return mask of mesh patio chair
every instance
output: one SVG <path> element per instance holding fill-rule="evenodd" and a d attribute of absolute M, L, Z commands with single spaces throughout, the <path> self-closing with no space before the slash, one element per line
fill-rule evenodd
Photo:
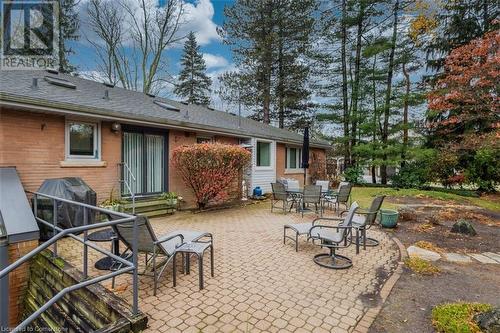
<path fill-rule="evenodd" d="M 383 195 L 375 198 L 372 202 L 369 210 L 358 209 L 354 215 L 352 224 L 354 228 L 360 229 L 360 237 L 356 241 L 357 245 L 357 249 L 359 249 L 359 245 L 363 245 L 363 247 L 366 251 L 366 246 L 372 247 L 380 244 L 377 239 L 366 237 L 366 231 L 375 223 L 378 212 L 379 212 L 385 198 L 385 195 Z"/>
<path fill-rule="evenodd" d="M 287 190 L 295 191 L 299 191 L 300 189 L 300 185 L 299 181 L 292 179 L 288 179 L 287 182 Z"/>
<path fill-rule="evenodd" d="M 322 215 L 322 209 L 321 190 L 321 186 L 315 185 L 306 185 L 301 196 L 300 197 L 300 201 L 299 205 L 302 217 L 304 216 L 304 212 L 312 212 L 308 205 L 314 205 L 315 208 L 314 213 Z"/>
<path fill-rule="evenodd" d="M 329 190 L 330 181 L 326 180 L 316 180 L 315 185 L 321 186 L 321 189 L 322 193 L 327 193 Z"/>
<path fill-rule="evenodd" d="M 153 271 L 154 285 L 154 295 L 156 295 L 157 287 L 157 283 L 168 264 L 173 258 L 177 248 L 187 243 L 194 242 L 209 244 L 213 257 L 213 238 L 211 233 L 188 230 L 176 230 L 160 237 L 157 237 L 146 216 L 137 216 L 137 230 L 138 252 L 145 254 L 145 260 L 146 266 L 144 272 L 146 272 L 151 266 Z M 118 237 L 125 245 L 127 249 L 121 254 L 126 258 L 131 257 L 131 251 L 134 238 L 133 229 L 134 231 L 133 222 L 112 226 Z M 162 260 L 157 264 L 157 258 Z"/>
<path fill-rule="evenodd" d="M 349 202 L 352 188 L 352 184 L 348 183 L 341 185 L 339 190 L 336 194 L 332 196 L 330 195 L 325 196 L 325 201 L 330 205 L 334 205 L 336 211 L 340 209 L 340 204 L 343 204 L 348 210 L 349 206 Z"/>
<path fill-rule="evenodd" d="M 271 205 L 271 211 L 272 213 L 274 208 L 279 208 L 283 210 L 284 214 L 286 214 L 288 209 L 292 210 L 291 209 L 295 200 L 293 197 L 289 196 L 287 192 L 284 184 L 280 183 L 271 183 L 272 190 Z M 276 204 L 282 202 L 282 206 L 276 206 Z"/>
<path fill-rule="evenodd" d="M 309 232 L 308 238 L 320 241 L 319 246 L 328 248 L 330 253 L 322 253 L 315 255 L 313 259 L 315 263 L 323 267 L 334 269 L 345 269 L 352 266 L 352 260 L 345 256 L 340 255 L 335 252 L 339 249 L 349 247 L 352 242 L 352 233 L 353 229 L 352 224 L 352 220 L 355 213 L 359 206 L 355 201 L 351 206 L 345 218 L 319 218 L 313 221 L 313 225 Z M 341 222 L 337 226 L 333 226 L 324 224 L 315 224 L 319 221 L 337 221 Z M 357 236 L 359 231 L 355 228 Z"/>

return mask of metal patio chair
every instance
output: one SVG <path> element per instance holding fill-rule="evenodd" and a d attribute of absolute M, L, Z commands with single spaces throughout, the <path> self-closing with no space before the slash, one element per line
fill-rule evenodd
<path fill-rule="evenodd" d="M 272 190 L 271 205 L 271 211 L 272 213 L 274 208 L 279 208 L 283 210 L 284 214 L 286 214 L 288 209 L 292 210 L 291 209 L 294 203 L 295 203 L 295 199 L 291 196 L 289 196 L 287 192 L 284 184 L 280 183 L 271 183 Z M 282 206 L 276 206 L 276 204 L 282 202 Z"/>
<path fill-rule="evenodd" d="M 345 218 L 319 218 L 314 221 L 313 226 L 309 231 L 308 238 L 320 241 L 319 246 L 328 248 L 330 253 L 322 253 L 315 255 L 313 259 L 315 263 L 323 267 L 334 269 L 345 269 L 352 266 L 352 260 L 345 256 L 340 255 L 335 252 L 339 249 L 349 247 L 352 242 L 352 233 L 353 229 L 352 224 L 353 217 L 359 207 L 357 202 L 353 202 Z M 316 224 L 317 221 L 337 221 L 341 222 L 337 226 L 333 226 L 324 224 Z M 357 236 L 359 231 L 359 230 L 355 228 Z"/>
<path fill-rule="evenodd" d="M 305 212 L 312 212 L 308 205 L 314 205 L 315 209 L 314 212 L 322 217 L 322 211 L 321 186 L 317 185 L 305 185 L 303 192 L 299 199 L 300 200 L 299 204 L 299 208 L 301 212 L 301 216 L 303 217 Z"/>
<path fill-rule="evenodd" d="M 333 205 L 334 207 L 337 212 L 340 208 L 340 204 L 344 205 L 348 210 L 349 208 L 349 202 L 351 194 L 352 186 L 352 184 L 348 183 L 340 185 L 338 193 L 336 193 L 333 195 L 327 195 L 325 196 L 325 200 L 328 205 Z"/>
<path fill-rule="evenodd" d="M 137 232 L 138 252 L 145 254 L 146 267 L 144 271 L 145 273 L 151 266 L 153 271 L 154 285 L 154 295 L 156 295 L 158 281 L 163 273 L 169 262 L 173 259 L 177 249 L 188 243 L 202 243 L 207 244 L 211 249 L 211 253 L 213 257 L 213 237 L 211 233 L 188 230 L 176 230 L 160 237 L 157 237 L 146 216 L 137 216 Z M 120 240 L 124 243 L 127 248 L 121 255 L 125 257 L 129 257 L 134 239 L 133 227 L 133 223 L 125 223 L 113 226 L 115 232 Z M 183 267 L 189 259 L 189 255 L 183 262 Z M 157 264 L 158 258 L 162 260 Z M 213 270 L 213 259 L 212 261 L 212 272 Z"/>
<path fill-rule="evenodd" d="M 377 239 L 366 237 L 366 231 L 375 223 L 377 215 L 380 210 L 382 205 L 386 195 L 384 195 L 374 198 L 369 209 L 370 210 L 359 209 L 357 210 L 352 222 L 353 228 L 356 228 L 360 230 L 360 234 L 358 239 L 356 241 L 357 245 L 357 249 L 359 249 L 359 245 L 363 245 L 363 247 L 366 251 L 366 246 L 372 247 L 380 244 Z"/>
<path fill-rule="evenodd" d="M 316 180 L 315 185 L 321 186 L 321 192 L 323 193 L 327 193 L 329 190 L 330 181 L 326 180 Z"/>

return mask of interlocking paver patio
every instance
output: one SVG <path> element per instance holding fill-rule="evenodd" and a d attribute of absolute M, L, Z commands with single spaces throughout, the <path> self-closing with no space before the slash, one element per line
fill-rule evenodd
<path fill-rule="evenodd" d="M 353 267 L 346 270 L 332 270 L 320 267 L 312 261 L 313 255 L 326 250 L 300 239 L 299 252 L 295 252 L 291 243 L 282 244 L 283 224 L 311 220 L 313 216 L 301 218 L 296 214 L 271 213 L 268 204 L 263 203 L 244 207 L 197 214 L 180 212 L 168 217 L 152 219 L 151 223 L 158 235 L 178 229 L 189 229 L 211 232 L 214 236 L 215 258 L 215 278 L 209 276 L 209 260 L 205 260 L 205 290 L 199 291 L 198 286 L 198 268 L 196 262 L 192 262 L 191 275 L 179 275 L 176 288 L 172 287 L 171 267 L 165 272 L 159 284 L 157 296 L 153 296 L 153 279 L 148 276 L 140 276 L 140 307 L 149 317 L 150 332 L 176 332 L 180 331 L 223 332 L 309 332 L 314 331 L 349 332 L 368 309 L 376 305 L 373 300 L 383 284 L 396 268 L 400 251 L 388 235 L 375 229 L 370 231 L 370 236 L 380 239 L 380 246 L 363 250 L 356 256 L 354 246 L 339 251 L 353 259 Z M 59 253 L 77 267 L 81 267 L 82 248 L 68 238 L 59 243 Z M 131 275 L 117 277 L 117 295 L 131 301 Z M 89 249 L 89 256 L 93 262 L 100 258 L 101 254 Z M 90 273 L 95 275 L 101 273 L 93 268 Z"/>

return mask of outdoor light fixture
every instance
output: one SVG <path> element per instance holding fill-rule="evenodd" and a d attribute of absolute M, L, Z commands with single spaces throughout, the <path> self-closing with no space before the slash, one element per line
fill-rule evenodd
<path fill-rule="evenodd" d="M 115 133 L 120 131 L 121 129 L 121 124 L 116 122 L 114 122 L 113 124 L 112 122 L 111 129 L 114 133 L 115 131 Z"/>

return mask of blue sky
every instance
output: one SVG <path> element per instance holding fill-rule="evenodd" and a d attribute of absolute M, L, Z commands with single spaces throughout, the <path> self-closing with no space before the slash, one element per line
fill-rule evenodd
<path fill-rule="evenodd" d="M 185 6 L 187 21 L 182 28 L 182 33 L 186 33 L 192 30 L 195 32 L 206 62 L 208 74 L 215 78 L 220 73 L 232 68 L 233 64 L 230 48 L 223 44 L 216 32 L 216 27 L 222 25 L 224 20 L 224 7 L 231 4 L 233 1 L 225 0 L 185 0 Z M 95 49 L 91 46 L 87 40 L 89 34 L 89 28 L 86 22 L 86 15 L 87 1 L 83 0 L 79 8 L 79 15 L 81 19 L 81 23 L 80 40 L 71 44 L 75 54 L 70 57 L 70 61 L 77 66 L 80 72 L 90 72 L 96 70 L 96 54 Z M 165 54 L 169 62 L 169 73 L 176 76 L 180 70 L 179 61 L 182 51 L 182 42 L 181 44 L 167 50 Z"/>

